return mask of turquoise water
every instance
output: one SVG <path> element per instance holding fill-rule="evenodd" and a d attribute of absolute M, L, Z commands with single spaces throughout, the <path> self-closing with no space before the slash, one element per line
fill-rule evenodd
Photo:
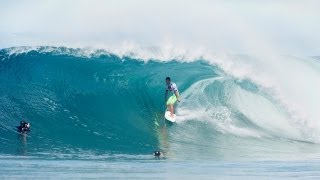
<path fill-rule="evenodd" d="M 121 56 L 100 50 L 88 53 L 83 49 L 75 49 L 60 47 L 40 47 L 34 48 L 19 47 L 0 50 L 0 131 L 1 135 L 0 154 L 0 178 L 7 178 L 62 178 L 71 179 L 88 178 L 149 178 L 153 179 L 204 178 L 210 179 L 215 178 L 227 179 L 240 178 L 320 178 L 320 149 L 317 123 L 310 127 L 313 116 L 306 120 L 294 113 L 270 87 L 266 87 L 253 77 L 234 75 L 224 64 L 212 63 L 203 57 L 192 61 L 180 59 L 144 59 L 131 55 Z M 178 86 L 183 99 L 177 106 L 177 123 L 168 123 L 163 120 L 165 83 L 165 76 L 170 76 Z M 27 135 L 19 135 L 15 130 L 21 119 L 27 119 L 31 124 L 32 131 Z M 293 63 L 301 63 L 307 65 L 314 63 L 312 67 L 318 72 L 319 63 L 315 60 L 311 61 L 291 59 Z M 163 151 L 164 157 L 156 158 L 151 154 L 156 150 Z M 250 62 L 251 57 L 238 55 L 239 62 Z M 305 92 L 305 99 L 309 98 L 310 92 Z M 276 78 L 286 79 L 284 75 Z"/>
<path fill-rule="evenodd" d="M 289 178 L 316 179 L 320 176 L 319 162 L 315 161 L 255 161 L 251 162 L 227 161 L 215 161 L 175 160 L 157 160 L 144 156 L 137 156 L 134 158 L 125 158 L 121 157 L 115 157 L 116 160 L 99 159 L 91 160 L 80 160 L 70 159 L 56 160 L 32 157 L 32 158 L 21 157 L 1 158 L 1 163 L 5 166 L 0 171 L 1 177 L 20 178 L 25 178 L 26 176 L 47 179 L 48 177 L 54 179 L 79 179 L 83 178 L 122 179 L 143 179 L 147 178 L 154 179 L 178 179 L 182 178 L 187 179 L 263 179 Z"/>

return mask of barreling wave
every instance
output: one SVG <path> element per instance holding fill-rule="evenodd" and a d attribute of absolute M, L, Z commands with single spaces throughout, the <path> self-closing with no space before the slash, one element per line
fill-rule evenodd
<path fill-rule="evenodd" d="M 105 50 L 87 49 L 75 49 L 63 47 L 18 47 L 0 50 L 0 112 L 1 152 L 10 154 L 17 151 L 20 146 L 16 139 L 17 134 L 13 129 L 23 117 L 32 123 L 32 132 L 27 136 L 28 152 L 60 151 L 71 152 L 80 149 L 101 152 L 130 153 L 148 153 L 156 149 L 177 153 L 187 146 L 194 152 L 202 146 L 210 154 L 213 147 L 218 155 L 217 148 L 231 149 L 235 142 L 266 140 L 269 144 L 276 141 L 289 140 L 319 143 L 319 123 L 316 102 L 311 99 L 315 94 L 317 88 L 309 90 L 310 85 L 307 81 L 315 80 L 319 77 L 319 62 L 314 59 L 301 59 L 285 56 L 281 62 L 271 59 L 266 60 L 243 55 L 223 56 L 202 55 L 198 54 L 194 56 L 180 55 L 167 56 L 160 49 L 143 51 L 150 54 L 146 55 L 136 52 L 117 53 Z M 164 105 L 164 80 L 165 76 L 171 76 L 178 86 L 182 94 L 182 102 L 177 106 L 178 122 L 165 129 L 163 117 Z M 295 84 L 289 77 L 292 73 L 284 73 L 280 70 L 285 66 L 293 71 L 299 69 L 300 73 L 291 77 L 295 79 Z M 234 143 L 221 142 L 228 139 Z M 293 86 L 299 90 L 292 89 Z"/>

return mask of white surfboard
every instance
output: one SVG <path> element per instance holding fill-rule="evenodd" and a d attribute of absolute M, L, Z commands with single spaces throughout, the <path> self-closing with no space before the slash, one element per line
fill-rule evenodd
<path fill-rule="evenodd" d="M 176 120 L 176 116 L 174 113 L 172 117 L 170 111 L 166 111 L 165 114 L 165 119 L 171 122 L 175 122 Z"/>

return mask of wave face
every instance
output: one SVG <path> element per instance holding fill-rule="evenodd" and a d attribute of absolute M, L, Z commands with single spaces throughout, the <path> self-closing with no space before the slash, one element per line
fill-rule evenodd
<path fill-rule="evenodd" d="M 142 154 L 151 152 L 156 149 L 160 149 L 172 156 L 209 155 L 207 156 L 225 157 L 243 153 L 248 154 L 259 151 L 263 154 L 276 151 L 285 154 L 294 150 L 298 152 L 301 147 L 310 146 L 314 153 L 319 153 L 319 142 L 317 129 L 310 127 L 308 121 L 298 121 L 302 118 L 292 111 L 277 93 L 269 86 L 264 86 L 256 77 L 238 76 L 221 63 L 213 63 L 204 57 L 189 61 L 184 61 L 180 59 L 161 59 L 145 60 L 133 55 L 121 56 L 102 50 L 97 50 L 89 53 L 83 49 L 73 49 L 61 47 L 45 47 L 31 48 L 22 47 L 18 48 L 1 49 L 0 54 L 0 122 L 1 139 L 0 152 L 6 154 L 50 152 L 69 153 L 86 151 L 98 153 Z M 164 91 L 164 80 L 166 76 L 171 76 L 173 80 L 178 86 L 184 100 L 177 106 L 177 123 L 164 125 L 163 115 Z M 21 119 L 26 119 L 31 122 L 32 132 L 26 137 L 19 136 L 14 129 Z M 235 58 L 243 60 L 237 62 L 248 62 L 249 57 L 240 55 Z"/>

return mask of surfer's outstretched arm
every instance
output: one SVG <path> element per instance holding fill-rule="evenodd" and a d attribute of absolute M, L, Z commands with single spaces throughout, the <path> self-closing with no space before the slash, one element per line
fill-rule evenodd
<path fill-rule="evenodd" d="M 180 102 L 180 95 L 178 91 L 175 91 L 174 93 L 176 97 L 178 102 Z"/>

